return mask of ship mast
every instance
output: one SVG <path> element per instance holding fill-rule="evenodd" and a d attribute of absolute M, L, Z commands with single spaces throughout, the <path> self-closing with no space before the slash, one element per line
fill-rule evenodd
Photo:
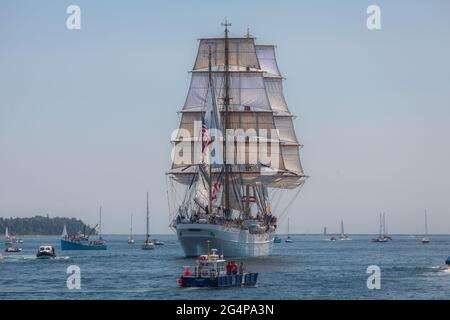
<path fill-rule="evenodd" d="M 208 180 L 209 186 L 209 196 L 208 209 L 208 213 L 211 214 L 212 212 L 212 177 L 211 162 L 211 158 L 209 158 L 209 176 Z M 212 79 L 212 66 L 211 61 L 212 55 L 211 50 L 211 46 L 209 46 L 208 57 L 209 61 L 208 70 L 208 77 L 210 89 L 210 94 L 212 94 L 212 90 L 214 90 Z"/>
<path fill-rule="evenodd" d="M 102 228 L 102 206 L 100 206 L 99 213 L 99 238 L 101 238 Z"/>
<path fill-rule="evenodd" d="M 225 146 L 223 154 L 223 158 L 225 179 L 224 192 L 225 190 L 225 208 L 224 213 L 225 217 L 230 217 L 230 209 L 229 186 L 229 176 L 231 171 L 226 159 L 227 157 L 226 150 L 227 152 L 227 143 L 228 141 L 227 130 L 229 126 L 229 119 L 228 115 L 230 99 L 229 94 L 229 53 L 228 30 L 228 26 L 232 26 L 230 22 L 229 24 L 226 18 L 225 22 L 221 25 L 225 27 L 224 51 L 225 57 L 224 56 L 225 68 L 225 95 L 224 99 L 225 115 L 225 125 L 224 129 L 225 137 Z"/>

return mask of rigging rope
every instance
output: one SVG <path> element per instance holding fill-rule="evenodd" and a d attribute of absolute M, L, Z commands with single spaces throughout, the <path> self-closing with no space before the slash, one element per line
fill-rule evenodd
<path fill-rule="evenodd" d="M 303 188 L 304 184 L 302 184 L 298 189 L 294 196 L 287 205 L 278 217 L 278 219 L 280 222 L 282 218 L 289 208 L 293 203 L 296 199 L 300 193 L 301 189 Z"/>

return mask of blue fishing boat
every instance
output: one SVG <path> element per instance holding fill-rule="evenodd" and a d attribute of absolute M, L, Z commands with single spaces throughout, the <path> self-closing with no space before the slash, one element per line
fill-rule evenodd
<path fill-rule="evenodd" d="M 245 273 L 242 262 L 238 264 L 233 261 L 227 261 L 217 254 L 217 249 L 212 249 L 211 252 L 206 255 L 201 255 L 198 260 L 195 269 L 192 274 L 190 267 L 184 267 L 184 271 L 182 277 L 178 279 L 178 284 L 182 287 L 206 287 L 219 288 L 230 287 L 251 286 L 255 286 L 258 278 L 258 273 Z"/>
<path fill-rule="evenodd" d="M 82 233 L 79 232 L 75 234 L 69 235 L 67 232 L 66 226 L 65 224 L 61 240 L 61 250 L 65 251 L 66 250 L 107 250 L 107 246 L 106 241 L 102 238 L 101 233 L 101 206 L 100 209 L 100 221 L 98 225 L 98 239 L 94 240 L 90 240 L 90 234 L 86 234 L 86 232 Z"/>
<path fill-rule="evenodd" d="M 445 263 L 449 266 L 450 266 L 450 257 L 448 258 L 447 259 Z"/>

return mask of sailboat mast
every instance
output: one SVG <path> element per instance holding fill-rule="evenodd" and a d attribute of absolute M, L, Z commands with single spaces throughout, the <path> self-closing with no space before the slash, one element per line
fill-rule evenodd
<path fill-rule="evenodd" d="M 212 212 L 212 176 L 211 163 L 211 159 L 209 159 L 209 201 L 208 210 L 211 215 Z M 212 70 L 211 57 L 212 59 L 211 47 L 209 47 L 209 51 L 208 55 L 209 63 L 208 69 L 209 87 L 211 95 L 214 89 L 212 81 Z M 213 104 L 213 107 L 215 107 L 215 104 Z"/>
<path fill-rule="evenodd" d="M 381 237 L 383 232 L 382 229 L 382 215 L 380 212 L 379 217 L 379 236 Z"/>
<path fill-rule="evenodd" d="M 131 214 L 130 230 L 130 239 L 132 239 L 133 233 L 133 228 L 132 230 L 133 226 L 133 214 Z"/>
<path fill-rule="evenodd" d="M 146 240 L 148 243 L 149 235 L 149 210 L 148 197 L 148 193 L 147 191 L 147 195 L 146 208 L 147 208 L 146 215 Z"/>
<path fill-rule="evenodd" d="M 101 237 L 102 229 L 102 206 L 100 206 L 99 213 L 99 237 Z"/>
<path fill-rule="evenodd" d="M 428 236 L 428 231 L 427 216 L 427 212 L 425 209 L 425 235 Z"/>
<path fill-rule="evenodd" d="M 344 224 L 342 219 L 341 222 L 341 235 L 344 236 Z"/>
<path fill-rule="evenodd" d="M 229 115 L 228 117 L 230 99 L 229 94 L 229 51 L 228 30 L 228 26 L 232 25 L 225 19 L 225 23 L 221 24 L 225 27 L 224 51 L 225 55 L 225 95 L 224 99 L 225 117 L 225 125 L 224 129 L 225 137 L 225 146 L 223 154 L 224 158 L 223 160 L 224 165 L 225 183 L 224 189 L 225 193 L 225 216 L 229 218 L 230 212 L 229 182 L 230 168 L 226 161 L 227 155 L 226 155 L 228 135 L 227 137 L 227 130 L 229 126 Z"/>

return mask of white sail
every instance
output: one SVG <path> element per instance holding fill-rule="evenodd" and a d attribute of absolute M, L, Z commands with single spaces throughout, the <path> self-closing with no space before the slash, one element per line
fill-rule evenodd
<path fill-rule="evenodd" d="M 253 38 L 228 38 L 228 60 L 230 66 L 240 66 L 246 68 L 260 69 Z M 210 39 L 201 39 L 194 68 L 194 70 L 205 69 L 209 67 L 209 50 L 211 50 L 211 62 L 213 67 L 225 67 L 225 38 L 212 38 Z"/>
<path fill-rule="evenodd" d="M 230 106 L 241 107 L 245 106 L 262 110 L 270 110 L 270 104 L 266 93 L 263 76 L 261 72 L 232 72 L 229 77 L 230 81 L 229 84 Z M 208 72 L 193 72 L 189 91 L 184 105 L 183 110 L 204 110 L 207 99 L 207 94 L 209 87 L 209 77 Z M 223 104 L 225 93 L 225 73 L 220 71 L 218 72 L 213 72 L 212 76 L 215 89 L 215 95 L 219 106 Z"/>
<path fill-rule="evenodd" d="M 293 146 L 283 145 L 281 148 L 285 170 L 287 170 L 294 173 L 299 175 L 303 175 L 303 169 L 300 160 L 300 156 L 299 149 L 297 146 Z"/>
<path fill-rule="evenodd" d="M 281 76 L 276 60 L 275 50 L 275 46 L 271 45 L 256 45 L 255 47 L 260 66 L 263 71 L 267 73 L 267 76 L 272 76 L 281 77 Z"/>
<path fill-rule="evenodd" d="M 5 238 L 9 238 L 10 236 L 9 237 L 8 227 L 6 227 L 5 232 Z"/>
<path fill-rule="evenodd" d="M 133 240 L 133 214 L 131 214 L 130 229 L 130 233 L 129 240 Z"/>
<path fill-rule="evenodd" d="M 67 231 L 66 224 L 64 224 L 64 226 L 61 237 L 65 238 L 65 236 L 66 238 L 68 234 Z"/>
<path fill-rule="evenodd" d="M 290 113 L 283 93 L 283 83 L 281 78 L 264 78 L 264 82 L 267 94 L 270 103 L 270 107 L 274 112 L 285 113 Z"/>
<path fill-rule="evenodd" d="M 275 116 L 274 119 L 275 126 L 279 131 L 279 138 L 282 143 L 287 144 L 291 144 L 298 145 L 299 143 L 294 129 L 292 116 Z"/>

